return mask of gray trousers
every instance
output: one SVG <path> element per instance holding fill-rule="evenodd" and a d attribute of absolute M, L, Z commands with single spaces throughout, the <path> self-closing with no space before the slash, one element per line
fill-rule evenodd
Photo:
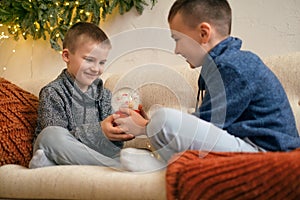
<path fill-rule="evenodd" d="M 173 154 L 185 151 L 186 150 L 200 150 L 203 154 L 203 156 L 210 151 L 227 152 L 254 152 L 265 151 L 265 150 L 254 144 L 248 139 L 236 137 L 206 121 L 200 119 L 190 114 L 184 113 L 174 109 L 166 108 L 161 108 L 152 115 L 146 129 L 147 135 L 150 139 L 151 143 L 154 147 L 159 155 L 166 161 L 170 159 Z"/>
<path fill-rule="evenodd" d="M 55 126 L 49 126 L 42 130 L 42 131 L 38 136 L 35 142 L 34 147 L 34 152 L 38 150 L 38 149 L 42 149 L 48 160 L 58 165 L 90 165 L 107 166 L 119 168 L 120 167 L 119 158 L 112 158 L 105 156 L 94 150 L 90 148 L 76 139 L 67 129 L 61 127 Z"/>

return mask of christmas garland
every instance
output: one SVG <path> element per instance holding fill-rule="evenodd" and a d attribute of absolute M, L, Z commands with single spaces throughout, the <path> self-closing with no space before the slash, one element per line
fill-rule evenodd
<path fill-rule="evenodd" d="M 8 27 L 8 33 L 12 35 L 16 41 L 19 39 L 20 35 L 26 40 L 29 35 L 35 40 L 42 38 L 46 39 L 49 34 L 51 47 L 59 52 L 61 48 L 60 42 L 64 39 L 64 35 L 70 26 L 75 23 L 81 21 L 87 21 L 99 25 L 101 19 L 105 19 L 106 15 L 111 14 L 115 8 L 117 9 L 121 15 L 129 11 L 134 7 L 139 14 L 142 14 L 145 6 L 149 4 L 144 0 L 77 0 L 73 1 L 57 0 L 16 0 L 4 1 L 0 0 L 0 23 Z M 150 0 L 152 7 L 156 4 L 157 0 Z"/>

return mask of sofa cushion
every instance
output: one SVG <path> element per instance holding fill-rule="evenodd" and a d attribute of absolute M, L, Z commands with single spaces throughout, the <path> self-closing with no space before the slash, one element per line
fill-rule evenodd
<path fill-rule="evenodd" d="M 299 134 L 300 134 L 300 80 L 299 82 L 300 72 L 299 68 L 300 64 L 300 52 L 294 52 L 284 55 L 272 56 L 265 58 L 264 61 L 268 67 L 272 70 L 281 82 L 286 92 L 292 108 L 295 118 Z"/>
<path fill-rule="evenodd" d="M 195 199 L 239 199 L 243 200 L 248 199 L 299 199 L 300 193 L 300 149 L 289 152 L 248 153 L 209 153 L 203 157 L 204 152 L 196 151 L 186 151 L 181 155 L 179 154 L 172 159 L 166 173 L 167 191 L 168 200 L 177 199 L 186 199 L 190 200 Z"/>
<path fill-rule="evenodd" d="M 19 164 L 23 166 L 28 166 L 30 160 L 32 156 L 32 145 L 36 123 L 37 114 L 38 98 L 32 94 L 26 91 L 12 83 L 2 78 L 0 78 L 0 146 L 0 166 L 6 164 Z"/>

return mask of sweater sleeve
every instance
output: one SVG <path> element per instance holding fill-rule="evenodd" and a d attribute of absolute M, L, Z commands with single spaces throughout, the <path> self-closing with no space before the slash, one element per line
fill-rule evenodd
<path fill-rule="evenodd" d="M 70 130 L 68 114 L 66 110 L 64 105 L 65 103 L 64 101 L 61 97 L 56 90 L 50 87 L 45 87 L 40 91 L 39 98 L 38 119 L 36 134 L 39 134 L 42 130 L 48 126 L 59 126 L 67 129 Z"/>

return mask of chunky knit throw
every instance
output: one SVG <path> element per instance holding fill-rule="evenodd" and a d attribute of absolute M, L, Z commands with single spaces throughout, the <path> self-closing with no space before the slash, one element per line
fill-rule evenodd
<path fill-rule="evenodd" d="M 208 153 L 205 157 L 201 157 L 199 151 L 187 151 L 182 154 L 175 156 L 170 163 L 167 169 L 166 177 L 167 185 L 167 196 L 169 200 L 181 199 L 192 200 L 219 200 L 217 199 L 225 200 L 240 199 L 240 200 L 257 199 L 266 200 L 264 199 L 281 200 L 283 199 L 292 200 L 300 199 L 300 149 L 289 152 L 247 153 Z"/>
<path fill-rule="evenodd" d="M 37 114 L 38 98 L 35 96 L 6 80 L 0 77 L 0 166 L 6 164 L 18 164 L 27 167 L 32 156 L 32 145 L 36 123 Z"/>

